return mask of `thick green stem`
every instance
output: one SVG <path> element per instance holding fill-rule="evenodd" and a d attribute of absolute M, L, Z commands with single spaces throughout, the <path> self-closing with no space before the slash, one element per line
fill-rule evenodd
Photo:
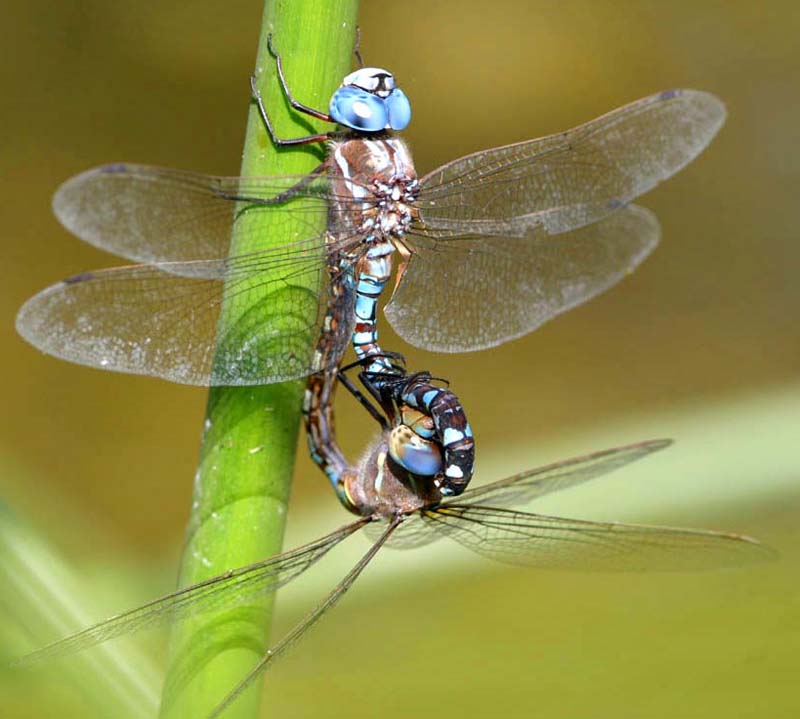
<path fill-rule="evenodd" d="M 213 388 L 209 395 L 205 427 L 180 578 L 183 586 L 280 552 L 298 433 L 303 382 L 298 381 L 261 387 Z M 288 82 L 297 100 L 325 111 L 329 97 L 351 65 L 358 0 L 267 0 L 262 24 L 256 68 L 257 83 L 278 135 L 287 139 L 325 129 L 321 123 L 289 110 L 277 80 L 274 61 L 267 49 L 267 35 L 272 32 L 275 48 L 282 54 Z M 162 699 L 161 716 L 166 718 L 203 717 L 234 687 L 265 650 L 271 616 L 272 598 L 268 597 L 210 615 L 193 617 L 173 629 L 168 669 Z M 247 176 L 307 173 L 320 163 L 319 147 L 275 150 L 252 104 L 247 127 L 241 174 Z M 238 218 L 232 237 L 231 254 L 244 254 L 291 241 L 312 231 L 306 217 L 296 229 L 281 223 L 285 233 L 277 237 L 251 231 L 260 213 L 245 213 Z M 269 308 L 269 298 L 259 297 L 256 286 L 245 294 L 247 306 L 225 306 L 219 336 L 223 336 L 256 303 Z M 260 683 L 256 683 L 226 713 L 226 717 L 256 717 L 259 709 Z M 249 91 L 247 76 L 240 78 L 243 100 Z M 298 280 L 300 289 L 312 289 Z"/>

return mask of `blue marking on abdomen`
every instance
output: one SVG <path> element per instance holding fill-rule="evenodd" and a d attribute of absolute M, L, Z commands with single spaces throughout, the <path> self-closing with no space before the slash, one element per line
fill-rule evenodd
<path fill-rule="evenodd" d="M 423 394 L 422 400 L 426 408 L 430 408 L 431 402 L 440 394 L 440 390 L 434 389 Z"/>
<path fill-rule="evenodd" d="M 375 317 L 375 311 L 376 303 L 370 298 L 358 295 L 355 302 L 355 313 L 358 320 L 367 321 L 374 321 Z"/>

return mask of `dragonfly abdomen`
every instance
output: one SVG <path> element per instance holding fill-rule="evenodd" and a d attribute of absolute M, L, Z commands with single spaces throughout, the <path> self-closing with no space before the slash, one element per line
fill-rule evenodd
<path fill-rule="evenodd" d="M 443 495 L 457 495 L 464 491 L 472 476 L 474 461 L 474 440 L 472 430 L 458 397 L 452 391 L 432 384 L 429 374 L 423 372 L 407 383 L 400 394 L 399 404 L 403 426 L 408 426 L 419 436 L 425 439 L 435 438 L 442 448 L 443 458 L 442 476 L 434 480 Z"/>
<path fill-rule="evenodd" d="M 361 257 L 355 269 L 355 327 L 353 337 L 354 350 L 359 359 L 383 353 L 377 342 L 377 302 L 391 274 L 394 242 L 401 240 L 413 220 L 418 180 L 409 150 L 401 139 L 389 135 L 371 139 L 355 133 L 331 144 L 329 168 L 332 176 L 332 197 L 330 215 L 332 236 L 342 238 L 343 243 L 360 236 L 363 245 Z M 364 368 L 370 372 L 382 372 L 391 367 L 377 359 L 375 365 Z"/>

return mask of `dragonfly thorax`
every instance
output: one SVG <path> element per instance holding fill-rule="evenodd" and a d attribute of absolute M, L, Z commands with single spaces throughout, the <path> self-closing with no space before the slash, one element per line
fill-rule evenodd
<path fill-rule="evenodd" d="M 331 169 L 334 201 L 331 208 L 334 231 L 351 236 L 358 235 L 375 240 L 403 237 L 418 213 L 414 206 L 419 190 L 419 184 L 411 156 L 405 143 L 398 138 L 367 139 L 356 136 L 333 142 L 331 149 Z"/>
<path fill-rule="evenodd" d="M 389 192 L 384 198 L 363 209 L 360 228 L 364 235 L 371 239 L 400 238 L 404 236 L 410 227 L 415 217 L 413 207 L 404 191 L 402 200 L 394 200 Z"/>

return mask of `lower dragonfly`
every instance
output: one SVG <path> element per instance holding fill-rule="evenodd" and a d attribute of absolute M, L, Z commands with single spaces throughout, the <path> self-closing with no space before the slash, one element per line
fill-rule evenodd
<path fill-rule="evenodd" d="M 425 439 L 423 432 L 402 422 L 402 417 L 420 419 L 420 408 L 413 406 L 413 399 L 426 391 L 448 392 L 424 372 L 367 390 L 384 404 L 395 406 L 382 420 L 383 430 L 359 464 L 344 467 L 348 506 L 359 518 L 306 545 L 189 586 L 113 617 L 19 659 L 17 665 L 25 665 L 75 652 L 124 634 L 205 612 L 218 611 L 253 601 L 294 580 L 349 536 L 365 528 L 373 541 L 368 550 L 321 602 L 262 656 L 234 689 L 208 715 L 216 718 L 338 602 L 383 546 L 402 548 L 419 547 L 445 536 L 485 557 L 515 565 L 543 568 L 575 568 L 587 570 L 635 570 L 688 571 L 731 566 L 772 557 L 771 551 L 752 538 L 734 533 L 573 519 L 521 511 L 511 508 L 551 493 L 573 487 L 638 460 L 670 445 L 670 440 L 652 440 L 609 449 L 525 471 L 467 491 L 457 497 L 444 498 L 430 478 L 441 470 L 434 457 L 443 450 L 434 439 Z M 408 446 L 409 433 L 415 435 L 414 446 L 429 441 L 429 462 L 419 463 L 425 474 L 412 474 L 393 458 Z"/>

